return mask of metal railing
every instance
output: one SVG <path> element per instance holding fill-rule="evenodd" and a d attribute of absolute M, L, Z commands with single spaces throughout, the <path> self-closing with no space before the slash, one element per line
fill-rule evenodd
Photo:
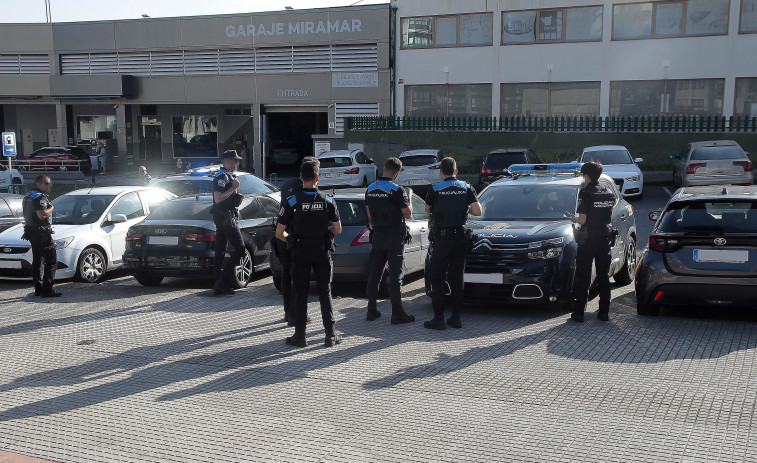
<path fill-rule="evenodd" d="M 56 172 L 82 172 L 85 170 L 81 167 L 91 162 L 87 160 L 49 160 L 21 159 L 13 160 L 13 168 L 22 171 Z"/>

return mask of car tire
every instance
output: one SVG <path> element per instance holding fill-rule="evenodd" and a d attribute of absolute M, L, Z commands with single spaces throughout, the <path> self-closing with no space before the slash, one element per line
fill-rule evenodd
<path fill-rule="evenodd" d="M 107 271 L 107 261 L 104 255 L 99 249 L 92 247 L 85 249 L 80 256 L 77 266 L 76 279 L 80 281 L 91 283 L 98 283 L 102 281 Z"/>
<path fill-rule="evenodd" d="M 134 275 L 137 282 L 144 286 L 159 286 L 162 281 L 165 277 L 156 275 L 151 275 L 148 273 L 138 272 Z"/>
<path fill-rule="evenodd" d="M 658 316 L 660 311 L 660 307 L 658 306 L 637 303 L 637 314 L 641 316 Z"/>
<path fill-rule="evenodd" d="M 241 289 L 247 286 L 254 272 L 254 265 L 252 255 L 246 247 L 244 253 L 241 259 L 240 264 L 235 267 L 233 273 L 234 277 L 232 281 L 232 287 L 235 289 Z"/>
<path fill-rule="evenodd" d="M 625 262 L 623 266 L 620 270 L 614 277 L 615 282 L 623 286 L 625 286 L 633 282 L 636 263 L 636 243 L 634 238 L 629 237 L 626 244 L 625 254 L 624 256 Z"/>
<path fill-rule="evenodd" d="M 274 287 L 280 292 L 282 291 L 282 278 L 280 277 L 273 276 L 272 278 Z"/>

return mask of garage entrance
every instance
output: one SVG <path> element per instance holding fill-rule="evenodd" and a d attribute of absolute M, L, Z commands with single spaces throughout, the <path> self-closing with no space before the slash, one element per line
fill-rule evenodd
<path fill-rule="evenodd" d="M 303 157 L 313 155 L 313 135 L 328 134 L 328 113 L 325 108 L 309 111 L 303 111 L 298 108 L 285 108 L 266 108 L 265 114 L 266 118 L 267 142 L 264 147 L 266 159 L 266 174 L 276 173 L 280 176 L 290 176 L 297 173 Z"/>

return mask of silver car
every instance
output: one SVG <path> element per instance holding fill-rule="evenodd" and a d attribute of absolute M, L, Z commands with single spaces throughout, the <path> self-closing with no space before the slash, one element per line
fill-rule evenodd
<path fill-rule="evenodd" d="M 673 181 L 676 187 L 701 186 L 723 184 L 735 184 L 750 185 L 754 183 L 753 172 L 753 167 L 747 153 L 735 141 L 721 140 L 690 143 L 678 154 L 670 156 L 675 162 L 673 174 Z"/>
<path fill-rule="evenodd" d="M 403 166 L 402 170 L 396 180 L 396 183 L 405 187 L 411 187 L 415 192 L 425 196 L 432 186 L 442 180 L 439 174 L 440 164 L 441 158 L 440 151 L 436 149 L 421 149 L 406 151 L 400 154 L 399 158 Z"/>

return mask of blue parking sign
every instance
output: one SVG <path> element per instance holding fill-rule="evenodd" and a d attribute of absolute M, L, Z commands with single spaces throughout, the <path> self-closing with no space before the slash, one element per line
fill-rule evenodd
<path fill-rule="evenodd" d="M 14 132 L 3 132 L 2 134 L 3 152 L 4 156 L 17 156 L 16 141 L 16 136 Z"/>

